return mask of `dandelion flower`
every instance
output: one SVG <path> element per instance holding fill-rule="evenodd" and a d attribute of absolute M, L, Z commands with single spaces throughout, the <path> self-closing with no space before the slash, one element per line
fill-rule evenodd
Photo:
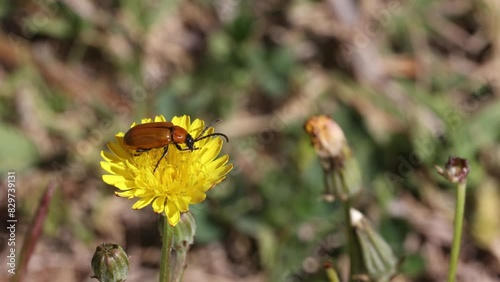
<path fill-rule="evenodd" d="M 101 167 L 109 173 L 102 177 L 104 182 L 115 187 L 119 190 L 114 194 L 129 199 L 138 198 L 132 209 L 142 209 L 150 204 L 156 213 L 164 213 L 170 225 L 175 226 L 179 221 L 181 213 L 188 212 L 190 204 L 196 204 L 202 202 L 206 197 L 206 192 L 225 179 L 228 172 L 233 168 L 232 164 L 228 164 L 229 156 L 225 155 L 217 158 L 222 148 L 223 140 L 219 137 L 210 137 L 199 141 L 195 144 L 199 149 L 192 151 L 180 151 L 171 144 L 167 154 L 161 159 L 157 169 L 153 170 L 163 153 L 163 148 L 154 149 L 137 154 L 133 151 L 128 150 L 123 141 L 124 133 L 120 132 L 115 136 L 117 141 L 108 143 L 108 147 L 111 152 L 102 151 L 101 156 L 105 160 L 101 162 Z M 202 131 L 204 127 L 204 121 L 197 119 L 191 123 L 189 116 L 173 117 L 171 122 L 175 125 L 182 127 L 192 136 L 196 138 Z M 154 122 L 163 122 L 167 121 L 163 116 L 156 116 Z M 143 119 L 141 123 L 151 123 L 152 119 Z M 214 129 L 210 127 L 205 134 L 212 134 Z"/>

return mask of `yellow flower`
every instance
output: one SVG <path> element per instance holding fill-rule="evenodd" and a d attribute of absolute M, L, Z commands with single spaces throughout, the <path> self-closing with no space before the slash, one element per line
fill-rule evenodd
<path fill-rule="evenodd" d="M 196 142 L 197 151 L 180 151 L 171 144 L 167 153 L 154 172 L 154 168 L 163 153 L 163 148 L 153 149 L 139 154 L 126 148 L 123 141 L 124 133 L 120 132 L 116 136 L 116 142 L 109 142 L 108 147 L 112 153 L 102 151 L 101 156 L 105 161 L 101 161 L 101 167 L 109 173 L 102 177 L 104 182 L 119 189 L 115 194 L 128 199 L 140 198 L 133 206 L 133 209 L 140 209 L 150 204 L 155 212 L 166 214 L 169 224 L 174 226 L 179 222 L 180 214 L 189 210 L 189 205 L 202 202 L 206 197 L 206 192 L 224 179 L 229 171 L 233 168 L 232 164 L 228 164 L 229 155 L 217 157 L 221 150 L 223 141 L 220 137 L 210 137 Z M 189 116 L 173 117 L 172 123 L 185 129 L 194 139 L 200 135 L 204 127 L 204 121 L 197 119 L 191 124 Z M 154 122 L 166 122 L 165 118 L 161 116 L 156 116 Z M 152 119 L 143 119 L 141 123 L 151 123 Z M 205 134 L 213 133 L 214 129 L 210 127 Z"/>

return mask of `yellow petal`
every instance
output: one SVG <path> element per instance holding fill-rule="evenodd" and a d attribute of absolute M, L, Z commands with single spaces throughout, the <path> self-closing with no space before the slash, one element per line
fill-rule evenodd
<path fill-rule="evenodd" d="M 125 178 L 123 176 L 119 175 L 102 175 L 102 178 L 104 182 L 110 185 L 115 185 L 117 183 L 124 182 L 125 180 Z"/>
<path fill-rule="evenodd" d="M 129 151 L 128 151 L 119 144 L 114 142 L 109 142 L 108 144 L 108 148 L 119 158 L 124 159 L 129 158 L 131 155 Z"/>
<path fill-rule="evenodd" d="M 228 162 L 229 158 L 228 154 L 223 156 L 209 163 L 206 167 L 207 170 L 211 171 L 215 169 L 223 166 Z"/>
<path fill-rule="evenodd" d="M 107 162 L 118 162 L 121 160 L 117 156 L 106 151 L 101 151 L 101 157 Z"/>
<path fill-rule="evenodd" d="M 196 204 L 201 202 L 205 200 L 206 196 L 207 195 L 203 192 L 201 193 L 194 193 L 191 198 L 191 203 Z"/>
<path fill-rule="evenodd" d="M 150 204 L 154 199 L 154 198 L 152 195 L 151 197 L 143 198 L 139 199 L 133 206 L 132 208 L 135 209 L 141 209 Z"/>
<path fill-rule="evenodd" d="M 178 209 L 182 212 L 187 212 L 189 208 L 189 204 L 191 200 L 191 197 L 189 196 L 181 196 L 183 197 L 178 197 L 177 202 Z"/>
<path fill-rule="evenodd" d="M 153 210 L 158 213 L 160 213 L 164 211 L 165 207 L 165 202 L 166 198 L 164 195 L 163 197 L 159 197 L 153 201 L 152 206 Z"/>
<path fill-rule="evenodd" d="M 232 170 L 233 166 L 234 165 L 231 164 L 227 165 L 219 167 L 212 171 L 212 175 L 220 176 L 224 176 Z"/>
<path fill-rule="evenodd" d="M 196 119 L 187 129 L 193 138 L 198 138 L 204 128 L 204 123 L 202 120 L 198 119 Z"/>
<path fill-rule="evenodd" d="M 167 216 L 169 223 L 173 226 L 174 226 L 179 222 L 180 218 L 180 213 L 175 204 L 173 201 L 167 200 L 167 204 L 165 207 L 165 215 Z"/>
<path fill-rule="evenodd" d="M 217 139 L 210 140 L 209 144 L 205 145 L 201 150 L 199 154 L 200 156 L 199 161 L 204 164 L 209 162 L 216 158 L 217 155 L 219 154 L 222 147 L 222 140 L 219 138 L 215 138 Z M 215 143 L 214 146 L 218 146 L 218 148 L 213 148 L 211 143 Z"/>
<path fill-rule="evenodd" d="M 115 196 L 116 194 L 117 196 L 130 199 L 133 198 L 133 190 L 126 190 L 128 191 L 120 192 L 115 192 Z"/>
<path fill-rule="evenodd" d="M 120 175 L 124 175 L 128 174 L 125 169 L 123 165 L 124 164 L 120 165 L 115 163 L 101 162 L 100 164 L 103 169 L 112 174 Z"/>
<path fill-rule="evenodd" d="M 156 122 L 166 122 L 166 120 L 163 115 L 158 115 L 160 116 L 156 116 L 154 120 Z"/>

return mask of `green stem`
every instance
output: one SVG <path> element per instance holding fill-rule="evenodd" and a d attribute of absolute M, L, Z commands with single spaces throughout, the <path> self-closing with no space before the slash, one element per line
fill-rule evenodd
<path fill-rule="evenodd" d="M 352 243 L 352 237 L 350 233 L 351 228 L 352 224 L 350 214 L 350 210 L 351 206 L 349 200 L 347 200 L 343 202 L 343 206 L 345 218 L 346 232 L 347 230 L 346 235 L 348 240 L 347 250 L 349 254 L 351 249 Z"/>
<path fill-rule="evenodd" d="M 333 266 L 326 269 L 326 272 L 328 279 L 329 282 L 340 282 L 340 280 L 336 271 L 333 267 Z"/>
<path fill-rule="evenodd" d="M 347 185 L 345 177 L 344 171 L 340 171 L 339 175 L 342 191 L 341 195 L 343 195 L 346 199 L 341 199 L 344 212 L 346 228 L 347 244 L 347 253 L 349 254 L 350 262 L 350 268 L 349 281 L 354 281 L 353 277 L 357 274 L 361 273 L 364 268 L 362 260 L 363 260 L 360 250 L 359 244 L 357 244 L 356 236 L 354 228 L 352 224 L 351 213 L 351 198 L 352 196 Z"/>
<path fill-rule="evenodd" d="M 349 199 L 342 202 L 345 218 L 345 227 L 347 239 L 347 253 L 349 254 L 350 260 L 350 270 L 349 281 L 353 280 L 352 279 L 352 275 L 356 272 L 357 272 L 358 266 L 358 260 L 355 253 L 354 246 L 354 239 L 352 231 L 352 223 L 350 214 L 351 206 L 350 201 Z"/>
<path fill-rule="evenodd" d="M 460 249 L 464 213 L 466 190 L 466 181 L 461 181 L 463 182 L 459 182 L 457 189 L 457 198 L 455 211 L 454 226 L 454 234 L 451 253 L 450 266 L 448 276 L 448 282 L 454 282 L 456 278 L 456 274 Z"/>
<path fill-rule="evenodd" d="M 169 224 L 166 216 L 164 216 L 163 219 L 162 245 L 162 251 L 160 269 L 160 275 L 159 282 L 170 282 L 171 280 L 170 268 L 171 260 L 171 254 L 173 242 L 173 227 Z"/>

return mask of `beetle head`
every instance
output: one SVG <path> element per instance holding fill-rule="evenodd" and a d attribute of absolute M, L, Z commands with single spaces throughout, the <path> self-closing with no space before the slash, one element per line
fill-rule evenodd
<path fill-rule="evenodd" d="M 190 151 L 192 151 L 196 149 L 194 146 L 195 141 L 196 141 L 190 134 L 186 134 L 185 140 L 184 142 L 187 147 Z"/>

